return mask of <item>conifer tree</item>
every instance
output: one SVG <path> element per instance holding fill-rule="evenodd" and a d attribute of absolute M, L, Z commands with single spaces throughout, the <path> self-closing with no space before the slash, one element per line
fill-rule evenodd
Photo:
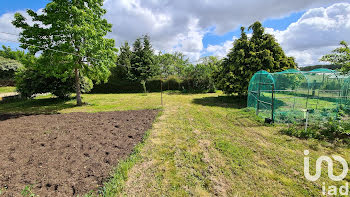
<path fill-rule="evenodd" d="M 265 33 L 263 28 L 260 22 L 256 22 L 248 28 L 253 31 L 252 33 L 252 37 L 248 38 L 244 27 L 241 27 L 241 37 L 233 42 L 233 47 L 224 59 L 220 68 L 221 69 L 219 73 L 218 80 L 219 87 L 227 94 L 231 94 L 235 93 L 241 96 L 246 95 L 251 77 L 259 70 L 265 70 L 269 72 L 276 72 L 285 70 L 291 68 L 296 68 L 296 64 L 293 57 L 287 57 L 281 47 L 272 35 Z"/>

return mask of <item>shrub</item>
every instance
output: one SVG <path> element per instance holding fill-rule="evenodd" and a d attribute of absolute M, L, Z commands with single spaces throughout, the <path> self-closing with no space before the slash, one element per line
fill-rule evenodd
<path fill-rule="evenodd" d="M 339 121 L 331 118 L 331 119 L 323 124 L 320 130 L 320 134 L 325 137 L 330 139 L 334 139 L 339 138 L 339 139 L 348 138 L 350 134 L 350 128 L 349 123 Z"/>
<path fill-rule="evenodd" d="M 303 139 L 315 138 L 316 139 L 320 138 L 319 134 L 316 130 L 312 129 L 308 129 L 306 132 L 305 129 L 302 127 L 295 126 L 291 126 L 289 127 L 281 130 L 282 133 L 287 135 L 297 137 Z"/>
<path fill-rule="evenodd" d="M 34 66 L 27 66 L 22 68 L 17 72 L 15 77 L 16 83 L 17 91 L 21 93 L 22 97 L 29 98 L 33 97 L 36 94 L 47 93 L 51 93 L 56 96 L 60 98 L 67 98 L 70 94 L 75 92 L 75 85 L 73 77 L 73 73 L 69 74 L 67 78 L 61 77 L 49 76 L 42 70 Z M 81 77 L 82 82 L 81 84 L 82 92 L 85 93 L 91 90 L 93 85 L 91 80 Z"/>
<path fill-rule="evenodd" d="M 350 123 L 348 122 L 338 120 L 331 118 L 329 120 L 323 123 L 319 123 L 310 125 L 306 132 L 303 125 L 297 125 L 293 124 L 293 125 L 281 130 L 281 133 L 300 138 L 305 139 L 313 138 L 316 139 L 332 141 L 339 139 L 349 141 L 350 133 Z"/>
<path fill-rule="evenodd" d="M 73 80 L 65 80 L 54 77 L 45 76 L 45 74 L 34 68 L 25 68 L 19 70 L 16 75 L 16 83 L 17 91 L 21 93 L 22 97 L 28 98 L 32 97 L 36 94 L 46 93 L 50 92 L 60 98 L 64 98 L 74 91 L 73 86 L 74 85 Z"/>
<path fill-rule="evenodd" d="M 5 58 L 0 56 L 0 80 L 5 81 L 10 81 L 14 79 L 15 72 L 21 67 L 22 67 L 22 64 L 15 60 Z"/>

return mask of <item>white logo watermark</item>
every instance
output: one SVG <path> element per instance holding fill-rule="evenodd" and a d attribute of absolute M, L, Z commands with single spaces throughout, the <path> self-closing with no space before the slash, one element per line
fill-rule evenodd
<path fill-rule="evenodd" d="M 308 156 L 310 151 L 306 150 L 304 152 L 305 157 L 304 158 L 304 175 L 307 180 L 312 181 L 316 181 L 320 178 L 322 171 L 322 163 L 325 162 L 328 164 L 328 176 L 331 180 L 336 181 L 342 181 L 347 176 L 348 172 L 348 164 L 346 160 L 340 156 L 334 155 L 333 154 L 331 158 L 327 156 L 323 156 L 319 157 L 316 161 L 316 170 L 315 175 L 311 175 L 310 172 L 310 159 Z M 325 183 L 323 183 L 322 190 L 322 194 L 325 195 L 338 195 L 338 190 L 337 186 L 330 186 L 326 187 Z M 333 170 L 333 160 L 337 161 L 338 162 L 342 164 L 343 170 L 341 174 L 337 176 L 334 175 Z M 349 191 L 349 185 L 347 182 L 344 186 L 340 186 L 339 189 L 339 194 L 342 195 L 348 195 Z"/>

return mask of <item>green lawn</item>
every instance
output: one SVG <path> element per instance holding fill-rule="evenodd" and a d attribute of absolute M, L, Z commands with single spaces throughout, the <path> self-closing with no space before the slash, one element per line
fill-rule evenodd
<path fill-rule="evenodd" d="M 322 183 L 338 185 L 344 184 L 344 182 L 331 182 L 324 169 L 321 178 L 315 182 L 306 181 L 303 172 L 304 149 L 310 150 L 311 164 L 311 174 L 315 170 L 315 160 L 322 155 L 330 156 L 335 153 L 350 161 L 349 148 L 342 145 L 313 140 L 302 140 L 284 135 L 279 132 L 283 125 L 267 126 L 259 122 L 252 112 L 248 112 L 245 108 L 246 103 L 238 98 L 228 97 L 218 94 L 165 94 L 164 99 L 164 107 L 162 113 L 153 126 L 143 144 L 139 145 L 133 155 L 117 167 L 114 176 L 106 185 L 104 191 L 106 196 L 124 195 L 129 196 L 269 196 L 320 196 L 322 189 Z M 25 113 L 33 112 L 40 113 L 49 113 L 58 112 L 65 113 L 81 111 L 88 112 L 119 110 L 130 110 L 154 108 L 160 108 L 160 93 L 151 93 L 146 95 L 140 94 L 100 94 L 84 95 L 84 101 L 90 104 L 79 108 L 74 106 L 74 100 L 68 101 L 56 101 L 45 98 L 35 100 L 6 103 L 0 106 L 0 113 L 8 112 Z M 340 165 L 335 165 L 335 175 L 341 170 Z M 349 182 L 349 176 L 345 179 Z"/>
<path fill-rule="evenodd" d="M 64 100 L 54 99 L 49 96 L 41 96 L 37 99 L 31 100 L 22 100 L 14 102 L 10 102 L 4 103 L 0 105 L 0 113 L 23 113 L 27 114 L 48 113 L 59 113 L 82 112 L 91 112 L 110 111 L 133 110 L 161 108 L 161 99 L 160 94 L 93 94 L 87 94 L 83 96 L 83 101 L 88 104 L 80 107 L 74 105 L 77 103 L 74 99 L 68 100 Z"/>
<path fill-rule="evenodd" d="M 16 88 L 14 87 L 0 87 L 0 94 L 3 93 L 15 92 L 16 90 Z"/>

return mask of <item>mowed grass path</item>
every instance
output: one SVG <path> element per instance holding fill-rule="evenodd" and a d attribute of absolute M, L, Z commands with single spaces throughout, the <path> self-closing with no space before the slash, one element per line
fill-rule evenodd
<path fill-rule="evenodd" d="M 350 161 L 349 148 L 339 144 L 334 144 L 312 140 L 301 140 L 278 133 L 282 126 L 266 126 L 259 122 L 252 113 L 245 110 L 245 102 L 233 97 L 226 97 L 220 94 L 165 94 L 164 99 L 164 106 L 162 114 L 155 123 L 143 144 L 137 148 L 137 152 L 129 159 L 118 167 L 110 182 L 105 185 L 105 196 L 211 196 L 215 195 L 224 196 L 320 196 L 322 191 L 322 182 L 326 182 L 326 185 L 341 185 L 345 182 L 332 182 L 327 176 L 326 170 L 323 170 L 321 178 L 315 182 L 306 181 L 303 172 L 304 150 L 310 150 L 311 164 L 311 174 L 315 171 L 315 160 L 322 155 L 330 156 L 334 154 L 339 155 Z M 55 101 L 45 98 L 32 101 L 24 101 L 1 104 L 0 113 L 9 112 L 59 112 L 64 113 L 81 111 L 88 112 L 119 110 L 133 110 L 149 108 L 160 108 L 160 94 L 156 93 L 146 94 L 132 94 L 84 95 L 84 101 L 90 104 L 82 107 L 74 107 L 74 101 Z M 335 166 L 335 175 L 339 174 L 341 170 L 340 164 Z M 348 175 L 345 181 L 349 181 Z"/>

